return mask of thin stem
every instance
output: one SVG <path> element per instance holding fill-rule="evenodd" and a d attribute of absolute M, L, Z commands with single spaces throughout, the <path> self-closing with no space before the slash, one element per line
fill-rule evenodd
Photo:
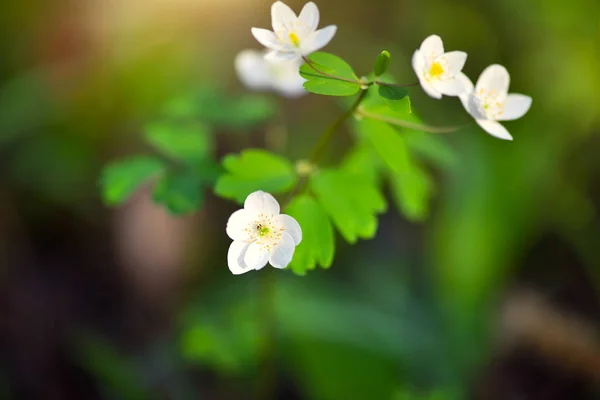
<path fill-rule="evenodd" d="M 374 83 L 381 86 L 396 87 L 409 87 L 416 86 L 420 84 L 420 82 L 418 82 L 407 84 L 397 84 L 379 81 L 378 80 L 374 82 Z"/>
<path fill-rule="evenodd" d="M 312 61 L 307 58 L 308 57 L 302 56 L 303 59 L 306 63 L 308 65 L 315 71 L 320 74 L 329 78 L 337 80 L 342 81 L 348 82 L 356 84 L 361 84 L 361 82 L 356 80 L 349 79 L 329 74 L 317 68 Z"/>
<path fill-rule="evenodd" d="M 447 133 L 454 132 L 470 124 L 471 123 L 464 124 L 460 126 L 450 127 L 435 127 L 413 123 L 406 121 L 401 120 L 394 118 L 371 113 L 366 111 L 363 109 L 358 109 L 357 114 L 366 118 L 374 119 L 394 125 L 430 133 Z"/>
<path fill-rule="evenodd" d="M 276 270 L 269 268 L 265 268 L 261 273 L 260 292 L 261 290 L 261 301 L 260 308 L 262 312 L 262 320 L 261 325 L 263 331 L 261 336 L 264 340 L 261 352 L 261 360 L 260 373 L 256 397 L 257 400 L 273 400 L 277 398 L 277 337 L 276 314 L 275 306 L 276 284 L 275 276 Z"/>

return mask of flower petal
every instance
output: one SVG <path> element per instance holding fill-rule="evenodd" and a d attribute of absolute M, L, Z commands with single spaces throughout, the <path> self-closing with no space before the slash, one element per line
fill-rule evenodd
<path fill-rule="evenodd" d="M 306 80 L 300 76 L 299 71 L 300 63 L 293 61 L 291 62 L 284 62 L 277 64 L 282 66 L 279 74 L 275 74 L 273 84 L 274 89 L 280 94 L 285 97 L 294 98 L 304 95 L 308 93 L 304 88 L 303 85 Z"/>
<path fill-rule="evenodd" d="M 420 50 L 422 54 L 426 59 L 431 61 L 445 53 L 444 50 L 443 43 L 441 39 L 438 35 L 431 35 L 424 40 L 421 45 Z"/>
<path fill-rule="evenodd" d="M 273 29 L 277 34 L 281 31 L 288 32 L 293 30 L 297 17 L 291 8 L 282 2 L 277 0 L 272 6 L 271 11 L 272 25 Z"/>
<path fill-rule="evenodd" d="M 479 77 L 475 90 L 477 93 L 481 89 L 490 92 L 495 92 L 498 96 L 498 100 L 502 101 L 507 96 L 510 80 L 509 74 L 505 67 L 495 64 L 486 68 Z"/>
<path fill-rule="evenodd" d="M 240 241 L 234 241 L 230 246 L 228 252 L 227 258 L 228 262 L 228 266 L 231 272 L 235 275 L 242 274 L 251 270 L 248 266 L 244 261 L 244 257 L 247 250 L 250 244 Z"/>
<path fill-rule="evenodd" d="M 276 63 L 286 62 L 301 59 L 301 55 L 300 53 L 284 51 L 271 51 L 265 55 L 265 60 Z"/>
<path fill-rule="evenodd" d="M 250 239 L 247 229 L 249 225 L 255 218 L 255 214 L 252 213 L 244 209 L 241 209 L 234 212 L 230 217 L 227 223 L 226 228 L 226 233 L 232 240 L 247 241 Z"/>
<path fill-rule="evenodd" d="M 272 251 L 270 256 L 269 263 L 274 267 L 280 269 L 286 268 L 289 263 L 291 262 L 295 249 L 294 239 L 288 233 L 284 232 L 281 237 L 281 239 L 277 246 Z"/>
<path fill-rule="evenodd" d="M 425 66 L 425 59 L 423 55 L 420 51 L 421 50 L 416 50 L 413 55 L 412 60 L 412 65 L 415 72 L 420 81 L 424 76 Z"/>
<path fill-rule="evenodd" d="M 422 87 L 426 94 L 433 98 L 437 99 L 441 99 L 442 98 L 442 94 L 438 91 L 436 89 L 429 81 L 425 80 L 420 80 L 421 87 Z"/>
<path fill-rule="evenodd" d="M 268 48 L 274 50 L 278 50 L 282 48 L 282 44 L 277 37 L 273 32 L 266 29 L 258 28 L 252 28 L 251 31 L 252 34 L 259 43 Z"/>
<path fill-rule="evenodd" d="M 247 268 L 258 270 L 265 266 L 268 261 L 269 257 L 269 253 L 260 245 L 255 242 L 255 243 L 250 244 L 245 253 L 244 258 L 244 263 L 249 267 Z"/>
<path fill-rule="evenodd" d="M 528 96 L 520 94 L 508 94 L 504 104 L 504 109 L 502 115 L 497 119 L 501 121 L 514 120 L 520 118 L 525 115 L 531 106 L 532 102 L 532 98 Z"/>
<path fill-rule="evenodd" d="M 299 21 L 307 27 L 311 31 L 315 31 L 318 27 L 320 15 L 318 8 L 314 2 L 308 2 L 303 8 L 298 18 Z"/>
<path fill-rule="evenodd" d="M 453 78 L 445 81 L 437 80 L 432 81 L 432 85 L 435 89 L 437 91 L 444 95 L 449 96 L 458 96 L 465 92 L 465 87 L 464 82 L 460 79 Z"/>
<path fill-rule="evenodd" d="M 486 132 L 495 137 L 500 139 L 507 140 L 514 140 L 510 134 L 503 125 L 496 121 L 486 120 L 475 120 Z"/>
<path fill-rule="evenodd" d="M 252 90 L 263 90 L 268 89 L 271 85 L 268 65 L 264 57 L 264 52 L 248 49 L 242 51 L 236 55 L 234 62 L 234 66 L 238 77 L 242 84 Z"/>
<path fill-rule="evenodd" d="M 280 212 L 280 208 L 279 204 L 275 198 L 270 194 L 263 191 L 257 191 L 250 194 L 246 199 L 244 205 L 244 209 L 253 213 L 261 213 L 274 215 L 278 215 Z"/>
<path fill-rule="evenodd" d="M 292 217 L 288 215 L 284 214 L 280 214 L 277 218 L 277 223 L 284 227 L 284 232 L 290 235 L 294 239 L 294 243 L 296 246 L 301 243 L 302 239 L 302 230 L 298 222 Z"/>
<path fill-rule="evenodd" d="M 469 108 L 469 99 L 470 99 L 474 89 L 474 86 L 472 82 L 465 74 L 461 72 L 454 78 L 461 82 L 464 88 L 464 92 L 461 94 L 459 96 L 464 108 L 470 113 Z"/>
<path fill-rule="evenodd" d="M 303 55 L 307 55 L 320 49 L 324 47 L 332 40 L 335 35 L 337 30 L 337 26 L 331 25 L 311 33 L 309 37 L 301 43 L 301 49 Z"/>
<path fill-rule="evenodd" d="M 454 51 L 446 53 L 442 56 L 446 60 L 446 64 L 447 74 L 452 77 L 456 76 L 460 72 L 461 72 L 465 64 L 467 57 L 467 53 L 460 51 Z"/>

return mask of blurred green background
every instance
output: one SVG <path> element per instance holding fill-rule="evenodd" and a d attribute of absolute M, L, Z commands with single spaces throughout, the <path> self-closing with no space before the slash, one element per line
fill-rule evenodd
<path fill-rule="evenodd" d="M 338 240 L 336 259 L 331 269 L 311 271 L 305 278 L 282 272 L 270 274 L 272 293 L 265 293 L 261 273 L 233 277 L 227 269 L 225 222 L 237 206 L 208 193 L 202 212 L 186 217 L 171 217 L 142 190 L 125 206 L 113 211 L 101 205 L 98 182 L 103 164 L 116 158 L 146 151 L 140 138 L 143 125 L 159 117 L 165 104 L 195 90 L 234 100 L 246 95 L 233 70 L 233 58 L 242 48 L 260 48 L 250 34 L 250 26 L 269 27 L 271 1 L 229 0 L 57 0 L 44 2 L 25 0 L 4 4 L 0 17 L 0 393 L 2 399 L 393 399 L 600 399 L 600 100 L 600 3 L 596 0 L 478 0 L 320 1 L 321 25 L 338 24 L 338 34 L 326 50 L 343 57 L 360 73 L 368 73 L 378 52 L 386 48 L 393 56 L 391 71 L 400 83 L 415 81 L 409 58 L 427 35 L 440 34 L 448 50 L 463 50 L 470 54 L 464 71 L 474 80 L 488 64 L 503 63 L 511 74 L 511 91 L 533 96 L 533 108 L 524 118 L 506 124 L 515 141 L 498 141 L 473 125 L 443 138 L 453 150 L 452 165 L 435 169 L 436 191 L 427 221 L 408 223 L 393 207 L 381 218 L 377 238 L 350 246 Z M 264 97 L 278 106 L 275 120 L 287 127 L 287 141 L 277 146 L 294 160 L 306 157 L 322 130 L 340 113 L 339 105 L 330 98 L 309 95 L 297 100 Z M 431 100 L 417 87 L 410 90 L 413 106 L 431 125 L 458 125 L 470 120 L 457 99 Z M 225 124 L 217 127 L 216 156 L 270 143 L 271 123 L 259 123 L 245 130 Z M 299 12 L 304 2 L 291 1 L 287 3 Z M 340 133 L 340 143 L 347 143 L 348 134 Z"/>

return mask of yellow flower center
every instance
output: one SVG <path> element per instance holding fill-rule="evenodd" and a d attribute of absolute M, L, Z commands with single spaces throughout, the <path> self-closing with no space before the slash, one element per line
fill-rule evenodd
<path fill-rule="evenodd" d="M 264 237 L 265 236 L 270 232 L 269 228 L 260 224 L 258 225 L 257 226 L 257 230 L 260 237 Z"/>
<path fill-rule="evenodd" d="M 294 46 L 299 47 L 300 43 L 300 42 L 299 38 L 295 32 L 290 32 L 289 35 L 290 40 Z"/>
<path fill-rule="evenodd" d="M 444 73 L 444 70 L 442 66 L 439 62 L 434 62 L 431 67 L 429 72 L 430 76 L 434 78 L 439 77 Z"/>

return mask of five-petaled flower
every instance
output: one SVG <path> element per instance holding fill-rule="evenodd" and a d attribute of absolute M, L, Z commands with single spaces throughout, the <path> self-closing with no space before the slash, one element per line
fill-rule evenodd
<path fill-rule="evenodd" d="M 294 98 L 307 93 L 303 86 L 305 79 L 300 76 L 299 69 L 302 63 L 301 59 L 282 62 L 275 62 L 265 59 L 263 51 L 247 49 L 240 52 L 236 57 L 234 63 L 236 72 L 241 82 L 247 87 L 252 90 L 259 91 L 268 91 L 272 90 L 285 97 Z"/>
<path fill-rule="evenodd" d="M 228 252 L 228 265 L 231 272 L 236 275 L 263 268 L 268 262 L 275 268 L 284 269 L 291 262 L 295 249 L 302 239 L 302 230 L 297 221 L 289 215 L 280 214 L 280 206 L 274 197 L 268 193 L 262 191 L 258 191 L 251 194 L 246 198 L 243 209 L 234 212 L 228 220 L 226 230 L 227 234 L 233 241 Z"/>
<path fill-rule="evenodd" d="M 475 86 L 465 75 L 460 78 L 465 85 L 466 91 L 458 97 L 467 111 L 486 132 L 495 137 L 507 140 L 512 140 L 510 133 L 497 121 L 506 121 L 518 119 L 528 111 L 532 103 L 532 97 L 520 94 L 508 94 L 510 76 L 506 68 L 500 65 L 495 64 L 486 68 L 480 76 Z"/>
<path fill-rule="evenodd" d="M 301 58 L 326 46 L 336 33 L 337 27 L 333 24 L 317 31 L 319 20 L 319 9 L 313 2 L 306 3 L 298 17 L 291 8 L 280 1 L 276 1 L 272 6 L 271 13 L 273 31 L 257 28 L 252 28 L 252 33 L 258 42 L 271 50 L 266 56 L 267 60 L 278 61 L 291 60 Z"/>
<path fill-rule="evenodd" d="M 465 90 L 462 80 L 457 78 L 462 74 L 462 70 L 467 58 L 467 53 L 459 51 L 444 52 L 443 42 L 439 36 L 435 35 L 431 35 L 422 42 L 420 49 L 416 50 L 412 58 L 412 64 L 415 72 L 424 91 L 431 97 L 441 99 L 442 95 L 453 96 L 458 96 Z"/>

